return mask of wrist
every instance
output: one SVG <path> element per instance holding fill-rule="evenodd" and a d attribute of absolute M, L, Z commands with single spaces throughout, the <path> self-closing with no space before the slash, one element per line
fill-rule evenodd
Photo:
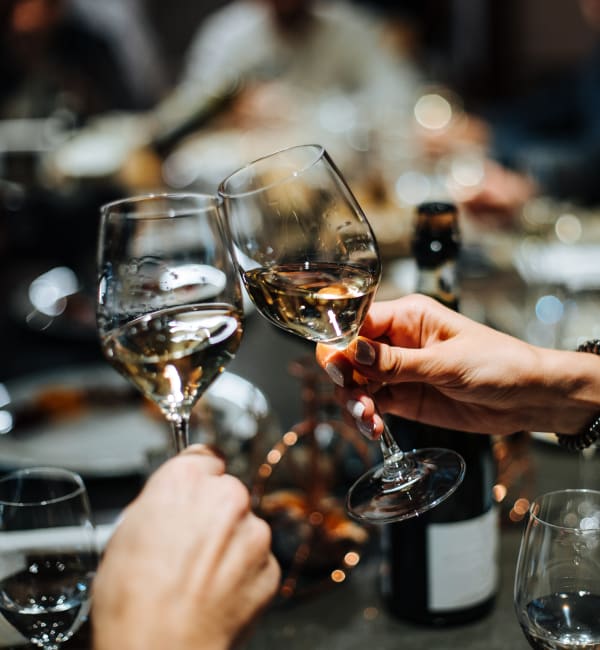
<path fill-rule="evenodd" d="M 542 355 L 543 360 L 539 367 L 540 379 L 547 390 L 550 403 L 548 408 L 549 422 L 545 430 L 556 431 L 566 434 L 576 434 L 587 428 L 600 413 L 600 356 L 590 353 L 559 350 L 548 350 Z"/>

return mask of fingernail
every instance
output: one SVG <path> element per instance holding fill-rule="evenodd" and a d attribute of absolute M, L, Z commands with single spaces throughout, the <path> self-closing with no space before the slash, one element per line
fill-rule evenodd
<path fill-rule="evenodd" d="M 325 365 L 325 369 L 331 380 L 337 385 L 343 388 L 344 384 L 344 377 L 341 371 L 334 363 L 329 363 Z"/>
<path fill-rule="evenodd" d="M 373 439 L 374 429 L 374 422 L 365 422 L 362 420 L 356 420 L 358 430 L 367 438 L 371 441 Z"/>
<path fill-rule="evenodd" d="M 182 450 L 178 455 L 194 455 L 213 456 L 225 462 L 227 460 L 224 452 L 220 448 L 213 444 L 196 443 L 190 445 Z"/>
<path fill-rule="evenodd" d="M 360 419 L 364 413 L 365 407 L 360 401 L 354 400 L 349 400 L 346 405 L 346 407 L 351 416 L 356 419 Z"/>
<path fill-rule="evenodd" d="M 355 359 L 358 363 L 365 365 L 372 365 L 375 360 L 375 351 L 373 347 L 367 342 L 361 339 L 359 339 L 356 346 Z"/>

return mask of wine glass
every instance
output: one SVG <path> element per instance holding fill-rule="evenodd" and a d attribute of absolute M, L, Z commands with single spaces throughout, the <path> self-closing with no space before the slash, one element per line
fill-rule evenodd
<path fill-rule="evenodd" d="M 190 412 L 200 396 L 222 371 L 238 350 L 242 334 L 243 306 L 240 283 L 232 261 L 229 242 L 224 233 L 219 198 L 211 195 L 174 193 L 131 197 L 105 205 L 101 209 L 98 261 L 99 269 L 97 320 L 102 349 L 109 362 L 147 397 L 155 402 L 171 425 L 174 450 L 178 452 L 188 445 Z"/>
<path fill-rule="evenodd" d="M 46 650 L 55 650 L 75 633 L 86 619 L 89 610 L 91 584 L 97 564 L 97 552 L 95 535 L 86 488 L 80 476 L 67 470 L 51 468 L 30 468 L 16 471 L 0 478 L 0 611 L 8 622 L 35 645 Z"/>
<path fill-rule="evenodd" d="M 600 492 L 582 489 L 571 489 L 548 493 L 534 500 L 530 508 L 528 523 L 522 538 L 516 572 L 514 591 L 514 601 L 518 620 L 531 647 L 540 650 L 594 649 L 600 646 Z"/>
<path fill-rule="evenodd" d="M 344 349 L 358 333 L 380 281 L 381 265 L 377 243 L 368 222 L 342 176 L 325 150 L 320 145 L 299 145 L 261 158 L 234 172 L 220 184 L 219 193 L 222 197 L 228 230 L 233 242 L 234 258 L 248 293 L 262 315 L 281 328 L 311 341 L 322 342 Z M 397 521 L 419 514 L 439 503 L 456 489 L 464 475 L 464 460 L 455 452 L 439 449 L 426 449 L 402 452 L 386 427 L 380 441 L 384 462 L 369 471 L 352 486 L 347 497 L 347 509 L 354 518 L 379 523 Z"/>

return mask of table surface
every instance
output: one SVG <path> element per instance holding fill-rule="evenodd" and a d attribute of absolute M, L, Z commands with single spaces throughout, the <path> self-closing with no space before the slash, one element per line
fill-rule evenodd
<path fill-rule="evenodd" d="M 474 650 L 503 650 L 509 647 L 518 650 L 529 648 L 517 623 L 512 604 L 512 584 L 521 530 L 513 530 L 502 535 L 501 546 L 501 580 L 499 593 L 494 609 L 488 616 L 472 624 L 443 628 L 435 628 L 413 625 L 394 618 L 385 610 L 377 589 L 378 560 L 375 556 L 352 574 L 347 582 L 305 602 L 271 609 L 256 626 L 252 637 L 244 647 L 248 650 L 283 647 L 287 650 L 304 650 L 308 648 L 315 650 L 390 650 L 400 648 L 415 650 L 440 650 L 460 648 Z"/>
<path fill-rule="evenodd" d="M 412 650 L 452 650 L 459 648 L 466 650 L 524 650 L 529 647 L 520 629 L 513 608 L 513 581 L 523 522 L 505 524 L 502 528 L 500 547 L 500 584 L 495 606 L 487 616 L 470 624 L 441 628 L 431 628 L 400 621 L 387 612 L 378 590 L 379 558 L 375 548 L 342 584 L 334 585 L 318 594 L 270 607 L 256 623 L 239 650 L 261 650 L 284 647 L 288 650 L 361 650 L 396 650 L 403 647 Z M 538 493 L 560 488 L 584 486 L 599 489 L 597 465 L 598 457 L 585 459 L 576 454 L 571 454 L 545 442 L 534 442 L 530 451 L 533 464 L 533 489 Z M 75 650 L 90 650 L 89 628 L 87 627 L 63 647 Z"/>
<path fill-rule="evenodd" d="M 513 582 L 521 534 L 524 523 L 507 523 L 502 529 L 500 547 L 500 582 L 498 595 L 493 611 L 485 617 L 470 624 L 444 628 L 430 628 L 407 623 L 394 618 L 386 611 L 377 588 L 378 558 L 375 554 L 364 565 L 360 565 L 346 582 L 304 602 L 293 603 L 268 611 L 256 627 L 251 638 L 244 646 L 245 650 L 259 650 L 284 646 L 288 650 L 303 650 L 310 647 L 314 650 L 390 650 L 400 648 L 415 650 L 448 650 L 458 648 L 469 650 L 523 650 L 529 647 L 518 624 L 513 607 Z M 597 489 L 600 485 L 596 479 L 598 458 L 583 459 L 543 442 L 535 442 L 531 449 L 534 471 L 532 488 L 537 494 L 554 489 L 583 486 Z"/>

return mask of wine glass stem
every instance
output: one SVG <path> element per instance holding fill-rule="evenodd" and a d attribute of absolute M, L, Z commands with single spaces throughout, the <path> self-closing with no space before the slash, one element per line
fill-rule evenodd
<path fill-rule="evenodd" d="M 384 419 L 383 432 L 380 438 L 380 445 L 383 457 L 383 480 L 397 481 L 402 479 L 404 473 L 410 468 L 410 464 L 408 463 L 404 453 L 399 447 L 392 435 Z"/>
<path fill-rule="evenodd" d="M 178 453 L 185 449 L 189 444 L 189 417 L 183 416 L 170 417 L 170 419 L 174 444 L 176 453 Z"/>

